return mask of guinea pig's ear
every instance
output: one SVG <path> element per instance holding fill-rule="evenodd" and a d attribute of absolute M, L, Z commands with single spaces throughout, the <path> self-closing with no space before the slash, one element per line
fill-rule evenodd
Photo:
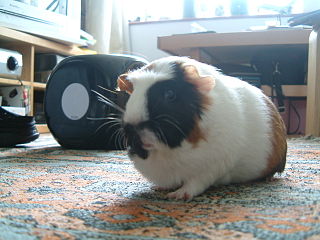
<path fill-rule="evenodd" d="M 128 80 L 127 79 L 128 74 L 127 76 L 127 74 L 123 74 L 119 76 L 117 80 L 118 88 L 122 91 L 124 91 L 130 94 L 133 92 L 133 87 L 132 83 Z"/>
<path fill-rule="evenodd" d="M 200 76 L 198 71 L 196 67 L 193 65 L 187 65 L 183 67 L 184 71 L 184 75 L 186 80 L 194 85 L 195 85 L 199 92 L 206 94 L 208 93 L 214 88 L 215 84 L 215 80 L 213 76 Z"/>

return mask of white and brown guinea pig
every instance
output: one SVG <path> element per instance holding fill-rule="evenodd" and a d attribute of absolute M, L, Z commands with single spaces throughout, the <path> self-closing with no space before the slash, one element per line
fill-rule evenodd
<path fill-rule="evenodd" d="M 118 79 L 118 87 L 123 91 L 127 91 L 130 95 L 123 116 L 122 123 L 128 146 L 129 156 L 138 171 L 161 189 L 170 189 L 169 198 L 189 200 L 205 191 L 209 186 L 233 183 L 239 183 L 269 178 L 277 172 L 282 172 L 285 166 L 287 149 L 285 128 L 281 118 L 272 102 L 257 88 L 241 80 L 224 75 L 213 67 L 188 58 L 178 57 L 167 57 L 152 62 L 141 69 L 122 75 Z"/>

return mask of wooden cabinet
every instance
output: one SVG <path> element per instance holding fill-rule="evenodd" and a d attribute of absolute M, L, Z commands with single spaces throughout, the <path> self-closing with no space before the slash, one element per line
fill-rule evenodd
<path fill-rule="evenodd" d="M 250 32 L 214 33 L 209 32 L 205 33 L 181 34 L 167 36 L 158 37 L 158 48 L 172 55 L 189 56 L 195 59 L 214 65 L 221 62 L 242 63 L 248 63 L 256 52 L 262 50 L 267 52 L 271 50 L 289 48 L 293 50 L 301 49 L 308 53 L 309 51 L 308 64 L 308 73 L 307 84 L 303 85 L 283 85 L 283 92 L 286 97 L 295 98 L 305 98 L 307 102 L 306 127 L 306 135 L 320 136 L 320 115 L 319 106 L 320 100 L 319 65 L 319 48 L 319 34 L 316 30 L 310 35 L 311 29 L 290 28 Z M 262 89 L 267 95 L 271 96 L 271 88 L 267 85 L 263 85 Z"/>
<path fill-rule="evenodd" d="M 176 34 L 178 35 L 158 37 L 158 48 L 172 55 L 189 56 L 195 59 L 214 65 L 221 62 L 244 63 L 250 62 L 254 54 L 258 51 L 270 51 L 270 49 L 280 49 L 289 47 L 293 49 L 304 49 L 308 51 L 309 36 L 312 30 L 308 29 L 287 29 L 283 30 L 272 30 L 252 32 L 213 33 Z M 307 85 L 287 85 L 283 87 L 284 94 L 289 97 L 302 97 L 307 95 Z M 271 90 L 269 86 L 264 85 L 262 88 L 268 96 L 271 94 Z"/>
<path fill-rule="evenodd" d="M 45 91 L 46 85 L 45 83 L 35 82 L 34 77 L 35 53 L 54 53 L 66 56 L 85 54 L 86 52 L 82 50 L 77 46 L 67 45 L 45 39 L 28 34 L 3 27 L 0 27 L 0 48 L 9 49 L 17 51 L 21 53 L 23 57 L 23 68 L 21 77 L 19 80 L 0 78 L 0 86 L 8 86 L 21 85 L 21 83 L 25 86 L 30 86 L 30 111 L 28 115 L 35 115 L 35 110 L 34 106 L 35 102 L 35 94 L 40 93 Z M 47 132 L 48 130 L 46 124 L 38 124 L 37 127 L 40 132 Z"/>

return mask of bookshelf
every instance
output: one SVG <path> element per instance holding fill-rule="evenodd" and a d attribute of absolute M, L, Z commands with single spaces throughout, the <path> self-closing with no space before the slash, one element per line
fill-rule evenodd
<path fill-rule="evenodd" d="M 0 86 L 13 86 L 22 85 L 30 87 L 30 111 L 28 115 L 34 116 L 35 112 L 35 95 L 38 93 L 43 94 L 46 88 L 46 83 L 34 82 L 34 74 L 35 54 L 40 53 L 54 53 L 67 56 L 86 54 L 87 52 L 74 45 L 66 45 L 46 39 L 42 38 L 29 34 L 0 26 L 0 48 L 2 48 L 17 51 L 21 53 L 23 57 L 23 67 L 21 76 L 19 80 L 14 79 L 0 78 Z M 50 132 L 45 124 L 37 124 L 37 128 L 39 132 Z"/>

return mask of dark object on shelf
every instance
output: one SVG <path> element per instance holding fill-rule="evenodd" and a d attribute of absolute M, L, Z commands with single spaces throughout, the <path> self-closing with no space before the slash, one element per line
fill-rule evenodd
<path fill-rule="evenodd" d="M 69 57 L 60 62 L 50 75 L 45 92 L 44 107 L 47 124 L 51 132 L 62 147 L 77 149 L 124 149 L 117 135 L 119 127 L 112 118 L 119 117 L 122 113 L 103 102 L 104 97 L 116 103 L 123 108 L 128 97 L 124 92 L 116 92 L 118 76 L 131 70 L 139 68 L 147 64 L 146 60 L 132 56 L 124 55 L 104 55 L 85 55 Z"/>
<path fill-rule="evenodd" d="M 254 55 L 251 61 L 252 64 L 262 76 L 261 83 L 264 85 L 273 85 L 271 76 L 272 76 L 275 70 L 276 64 L 281 75 L 282 83 L 280 84 L 287 85 L 302 85 L 306 84 L 307 61 L 308 59 L 308 46 L 297 48 L 296 48 L 296 49 L 289 47 L 284 47 L 259 51 Z"/>
<path fill-rule="evenodd" d="M 66 57 L 55 54 L 46 53 L 42 53 L 40 54 L 36 54 L 35 59 L 35 72 L 38 72 L 49 71 L 53 70 L 56 65 Z"/>
<path fill-rule="evenodd" d="M 39 133 L 37 131 L 34 118 L 30 116 L 21 116 L 10 112 L 0 107 L 0 147 L 11 147 L 20 144 L 28 143 L 35 140 L 39 137 Z"/>
<path fill-rule="evenodd" d="M 293 50 L 291 47 L 285 48 L 260 51 L 252 58 L 252 64 L 257 70 L 261 75 L 261 84 L 269 85 L 272 89 L 272 97 L 274 93 L 277 98 L 278 108 L 279 112 L 285 112 L 285 106 L 283 101 L 285 97 L 282 90 L 282 85 L 302 85 L 306 84 L 307 58 L 307 47 Z"/>
<path fill-rule="evenodd" d="M 38 72 L 35 72 L 35 77 L 34 75 L 35 81 L 36 82 L 46 83 L 48 79 L 50 74 L 51 74 L 51 71 L 42 71 Z"/>
<path fill-rule="evenodd" d="M 316 10 L 308 13 L 304 13 L 289 19 L 289 21 L 288 21 L 290 26 L 304 25 L 313 26 L 313 28 L 319 28 L 320 26 L 320 10 Z"/>
<path fill-rule="evenodd" d="M 35 55 L 35 75 L 34 77 L 36 82 L 46 83 L 52 71 L 62 60 L 66 58 L 66 57 L 57 54 L 51 53 L 40 53 Z"/>
<path fill-rule="evenodd" d="M 15 79 L 19 79 L 21 76 L 23 65 L 23 61 L 22 56 L 23 55 L 18 52 L 6 49 L 4 49 L 0 48 L 0 57 L 1 55 L 0 62 L 0 77 L 5 78 Z"/>
<path fill-rule="evenodd" d="M 225 63 L 221 63 L 221 64 L 214 65 L 219 69 L 225 74 L 231 76 L 236 77 L 258 88 L 261 88 L 261 74 L 255 70 L 252 66 L 243 65 L 241 64 Z"/>

